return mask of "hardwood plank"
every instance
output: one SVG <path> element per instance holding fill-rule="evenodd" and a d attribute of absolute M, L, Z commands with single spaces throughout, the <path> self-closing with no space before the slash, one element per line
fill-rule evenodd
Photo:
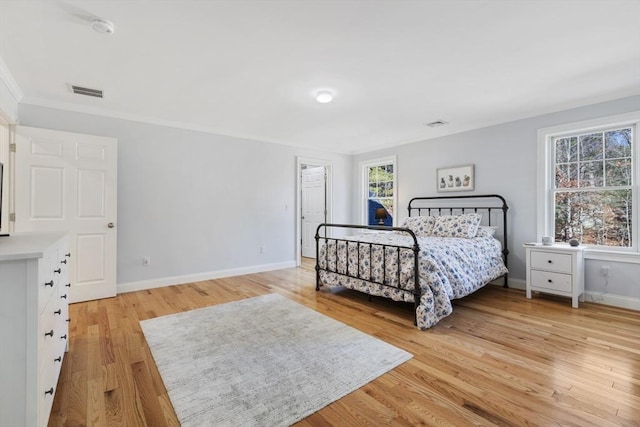
<path fill-rule="evenodd" d="M 315 291 L 315 270 L 306 260 L 302 267 L 160 288 L 118 295 L 114 298 L 70 305 L 70 350 L 64 361 L 49 425 L 178 426 L 178 421 L 139 325 L 140 320 L 233 301 L 274 292 L 412 353 L 413 359 L 299 422 L 298 426 L 365 425 L 413 426 L 418 425 L 531 425 L 640 426 L 640 317 L 638 312 L 583 302 L 579 309 L 571 309 L 569 299 L 539 295 L 528 301 L 522 291 L 490 286 L 454 303 L 454 313 L 428 331 L 419 331 L 413 325 L 412 305 L 367 296 L 353 291 Z"/>

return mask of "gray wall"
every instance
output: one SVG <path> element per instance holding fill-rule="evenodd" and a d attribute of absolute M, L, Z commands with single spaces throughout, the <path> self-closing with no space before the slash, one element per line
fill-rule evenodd
<path fill-rule="evenodd" d="M 295 262 L 295 197 L 297 156 L 325 159 L 333 162 L 333 219 L 338 222 L 346 222 L 350 217 L 349 187 L 351 174 L 351 158 L 347 156 L 301 149 L 280 145 L 53 109 L 21 104 L 19 108 L 20 125 L 114 137 L 118 140 L 118 284 L 261 266 Z M 142 257 L 151 255 L 151 266 L 142 266 Z"/>
<path fill-rule="evenodd" d="M 525 278 L 524 242 L 536 240 L 536 205 L 537 129 L 640 110 L 640 95 L 569 110 L 355 156 L 349 156 L 299 149 L 280 145 L 126 121 L 21 104 L 18 111 L 21 124 L 38 127 L 116 137 L 119 141 L 118 232 L 118 284 L 124 283 L 294 261 L 295 257 L 295 156 L 322 158 L 333 162 L 333 221 L 360 223 L 360 161 L 397 154 L 398 172 L 399 219 L 406 215 L 404 208 L 412 197 L 438 194 L 435 187 L 436 168 L 468 164 L 475 164 L 476 193 L 497 193 L 505 196 L 510 206 L 510 269 L 514 284 L 522 286 Z M 608 302 L 616 303 L 615 298 L 632 298 L 635 305 L 640 299 L 640 266 L 636 256 L 634 264 L 588 259 L 586 269 L 586 285 L 594 301 L 609 296 Z M 607 280 L 598 274 L 602 264 L 610 265 L 611 273 Z M 148 254 L 152 257 L 152 265 L 144 268 L 140 259 Z M 265 253 L 259 253 L 260 244 L 265 246 Z"/>
<path fill-rule="evenodd" d="M 540 116 L 448 136 L 404 145 L 390 149 L 376 151 L 354 156 L 352 182 L 352 221 L 360 222 L 360 179 L 359 162 L 391 155 L 397 155 L 399 219 L 408 215 L 405 208 L 412 197 L 438 195 L 435 182 L 436 168 L 469 164 L 474 164 L 476 186 L 473 194 L 496 193 L 503 195 L 510 207 L 509 245 L 511 250 L 509 261 L 511 276 L 518 281 L 525 281 L 525 253 L 522 243 L 537 240 L 536 229 L 537 130 L 542 128 L 640 110 L 640 95 L 617 100 Z M 587 262 L 586 288 L 595 292 L 603 292 L 640 299 L 640 264 L 604 262 L 594 260 Z M 600 264 L 611 265 L 611 274 L 608 281 L 593 272 L 599 269 Z"/>

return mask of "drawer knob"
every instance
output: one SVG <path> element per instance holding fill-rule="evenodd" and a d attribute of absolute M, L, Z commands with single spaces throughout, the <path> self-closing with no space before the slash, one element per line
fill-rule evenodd
<path fill-rule="evenodd" d="M 46 287 L 49 286 L 53 287 L 54 283 L 53 281 L 48 281 L 50 282 L 45 282 L 44 286 Z"/>
<path fill-rule="evenodd" d="M 53 335 L 53 330 L 51 330 L 43 335 L 48 336 L 52 337 Z"/>
<path fill-rule="evenodd" d="M 65 294 L 59 297 L 62 299 L 66 299 L 67 297 L 67 295 Z"/>
<path fill-rule="evenodd" d="M 67 264 L 67 260 L 65 259 L 59 262 L 62 264 Z"/>
<path fill-rule="evenodd" d="M 552 280 L 550 279 L 548 279 L 548 283 L 552 283 Z"/>
<path fill-rule="evenodd" d="M 65 256 L 66 257 L 71 257 L 71 254 L 70 253 L 66 253 Z"/>
<path fill-rule="evenodd" d="M 64 340 L 67 339 L 67 335 L 66 334 L 60 337 L 60 338 Z"/>
<path fill-rule="evenodd" d="M 551 264 L 554 262 L 552 260 L 548 260 L 548 263 Z"/>
<path fill-rule="evenodd" d="M 72 320 L 69 318 L 65 320 L 67 321 L 66 322 L 68 323 Z"/>
<path fill-rule="evenodd" d="M 45 391 L 45 395 L 49 394 L 52 395 L 53 395 L 54 390 L 52 386 L 50 389 Z"/>
<path fill-rule="evenodd" d="M 68 283 L 64 286 L 69 287 L 71 287 L 71 285 L 72 284 Z"/>
<path fill-rule="evenodd" d="M 55 358 L 54 361 L 55 362 L 61 362 L 62 358 L 60 355 L 59 357 Z"/>
<path fill-rule="evenodd" d="M 54 310 L 54 314 L 59 315 L 61 314 L 61 309 L 59 309 L 55 311 Z"/>
<path fill-rule="evenodd" d="M 61 273 L 61 269 L 59 268 L 55 270 L 54 269 L 54 273 L 56 273 L 60 274 Z"/>

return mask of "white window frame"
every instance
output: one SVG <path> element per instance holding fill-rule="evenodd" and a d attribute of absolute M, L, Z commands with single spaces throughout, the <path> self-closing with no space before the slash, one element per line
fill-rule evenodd
<path fill-rule="evenodd" d="M 398 192 L 397 181 L 398 173 L 396 156 L 391 156 L 389 157 L 374 159 L 360 162 L 361 179 L 360 188 L 361 200 L 360 204 L 361 220 L 361 224 L 368 225 L 367 221 L 368 217 L 368 190 L 369 186 L 368 179 L 368 171 L 370 167 L 393 164 L 393 204 L 394 208 L 393 219 L 393 226 L 397 225 L 398 207 Z"/>
<path fill-rule="evenodd" d="M 599 246 L 591 248 L 587 247 L 585 254 L 586 258 L 621 262 L 640 263 L 640 237 L 639 233 L 640 209 L 638 186 L 640 179 L 640 162 L 638 145 L 640 145 L 640 110 L 628 113 L 561 125 L 538 130 L 537 162 L 537 238 L 539 242 L 542 236 L 554 236 L 554 194 L 552 190 L 554 183 L 552 170 L 554 170 L 553 145 L 554 138 L 614 127 L 632 127 L 634 138 L 632 149 L 633 168 L 632 175 L 632 201 L 633 205 L 632 220 L 632 247 L 628 248 L 608 247 Z"/>

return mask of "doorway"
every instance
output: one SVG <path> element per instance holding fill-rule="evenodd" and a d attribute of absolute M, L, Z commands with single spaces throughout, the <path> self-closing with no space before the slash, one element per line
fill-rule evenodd
<path fill-rule="evenodd" d="M 316 248 L 315 235 L 317 227 L 320 223 L 331 221 L 331 186 L 332 168 L 330 162 L 318 159 L 298 158 L 297 163 L 297 174 L 296 217 L 296 262 L 299 267 L 302 257 L 316 259 Z"/>

